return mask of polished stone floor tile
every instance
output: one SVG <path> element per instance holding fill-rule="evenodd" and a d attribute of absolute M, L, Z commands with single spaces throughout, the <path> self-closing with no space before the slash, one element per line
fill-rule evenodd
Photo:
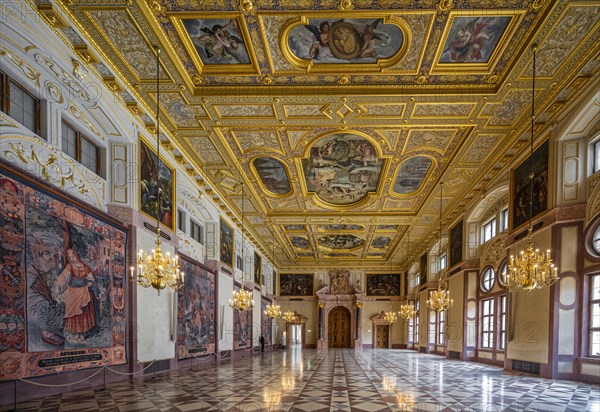
<path fill-rule="evenodd" d="M 523 412 L 600 412 L 600 386 L 567 381 L 556 381 L 518 374 L 507 374 L 500 368 L 477 363 L 443 359 L 438 356 L 399 350 L 331 350 L 324 352 L 291 348 L 285 351 L 269 352 L 221 366 L 205 365 L 159 374 L 155 378 L 147 376 L 108 385 L 107 391 L 96 389 L 83 389 L 37 400 L 19 403 L 18 411 L 212 411 L 317 412 L 346 411 L 369 412 L 383 411 L 486 412 L 506 411 Z"/>

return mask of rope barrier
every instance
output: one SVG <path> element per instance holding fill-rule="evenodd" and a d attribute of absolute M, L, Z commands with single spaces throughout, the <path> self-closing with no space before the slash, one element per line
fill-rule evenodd
<path fill-rule="evenodd" d="M 203 361 L 210 358 L 212 356 L 217 354 L 215 352 L 211 352 L 211 353 L 204 354 L 202 357 L 198 357 L 190 353 L 187 354 L 192 358 Z"/>
<path fill-rule="evenodd" d="M 24 382 L 34 385 L 44 387 L 65 387 L 77 384 L 88 380 L 97 375 L 104 370 L 104 366 L 98 370 L 98 371 L 91 375 L 81 380 L 74 382 L 63 384 L 45 384 L 37 382 L 34 382 L 26 379 L 20 378 L 17 380 Z"/>
<path fill-rule="evenodd" d="M 129 375 L 129 376 L 144 372 L 145 371 L 151 367 L 156 361 L 157 360 L 153 360 L 150 364 L 141 370 L 135 372 L 129 373 L 125 372 L 121 372 L 114 370 L 109 367 L 106 367 L 108 370 L 116 374 L 123 375 Z"/>

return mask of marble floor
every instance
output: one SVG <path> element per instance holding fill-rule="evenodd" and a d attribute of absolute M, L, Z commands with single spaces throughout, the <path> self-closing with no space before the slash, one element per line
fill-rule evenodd
<path fill-rule="evenodd" d="M 504 411 L 569 412 L 600 411 L 600 386 L 504 373 L 502 369 L 478 363 L 447 360 L 437 356 L 399 350 L 332 350 L 322 353 L 315 350 L 289 349 L 261 354 L 217 367 L 206 365 L 160 374 L 109 385 L 107 391 L 96 389 L 79 390 L 30 402 L 23 402 L 18 405 L 18 411 L 277 411 L 483 411 L 487 412 Z"/>

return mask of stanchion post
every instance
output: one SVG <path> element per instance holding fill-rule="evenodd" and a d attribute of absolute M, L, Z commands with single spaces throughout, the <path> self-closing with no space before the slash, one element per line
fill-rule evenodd
<path fill-rule="evenodd" d="M 102 391 L 106 391 L 106 366 L 104 366 L 103 375 L 103 387 Z"/>
<path fill-rule="evenodd" d="M 15 379 L 14 382 L 14 411 L 18 411 L 17 404 L 18 406 L 17 395 L 17 379 Z"/>

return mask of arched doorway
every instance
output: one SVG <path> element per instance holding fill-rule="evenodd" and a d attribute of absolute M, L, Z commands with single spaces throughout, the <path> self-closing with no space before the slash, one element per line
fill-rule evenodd
<path fill-rule="evenodd" d="M 328 321 L 328 344 L 329 348 L 350 348 L 351 326 L 351 315 L 348 309 L 338 305 L 329 312 Z"/>

